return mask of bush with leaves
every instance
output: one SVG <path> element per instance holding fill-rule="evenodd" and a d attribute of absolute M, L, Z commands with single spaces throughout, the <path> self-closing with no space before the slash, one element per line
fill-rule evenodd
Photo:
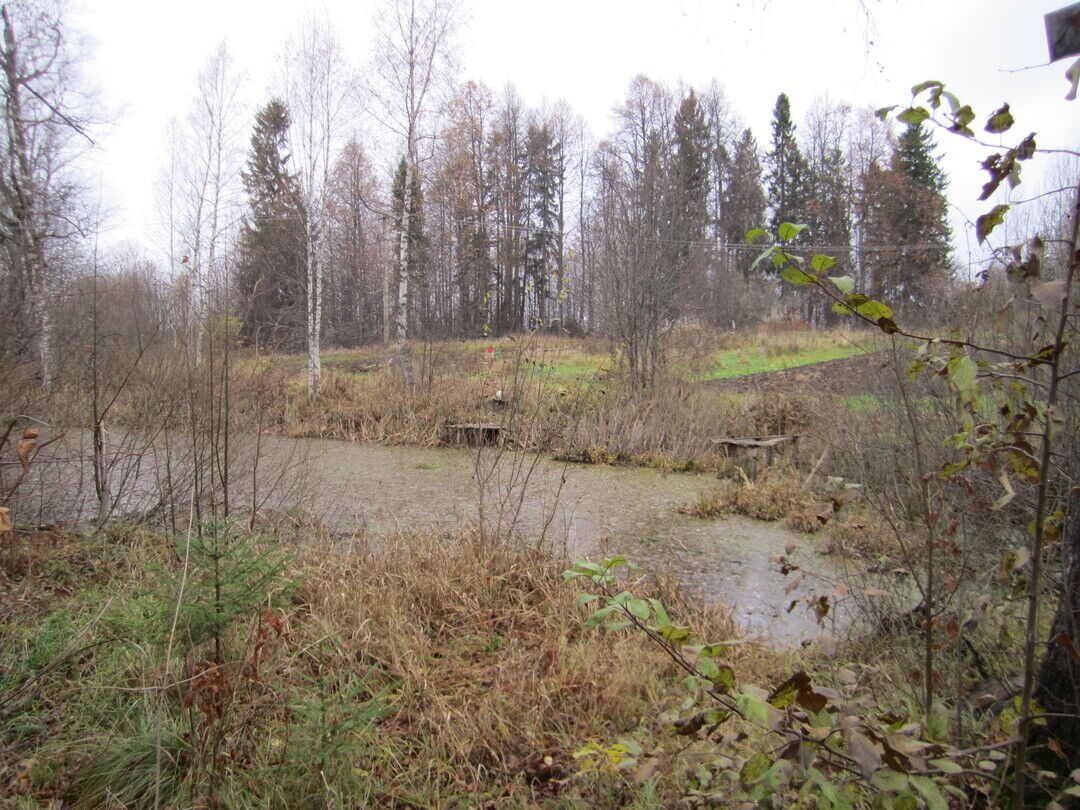
<path fill-rule="evenodd" d="M 739 682 L 735 671 L 724 659 L 738 640 L 711 641 L 694 638 L 689 627 L 674 622 L 659 599 L 642 599 L 620 586 L 617 572 L 630 564 L 618 555 L 598 563 L 582 559 L 564 573 L 564 579 L 581 583 L 580 606 L 594 606 L 584 625 L 587 629 L 603 626 L 609 634 L 636 629 L 666 653 L 680 672 L 683 697 L 670 725 L 671 747 L 647 752 L 631 740 L 621 740 L 607 746 L 593 743 L 577 753 L 584 771 L 604 769 L 641 781 L 655 771 L 659 763 L 693 752 L 700 762 L 685 787 L 688 807 L 812 806 L 840 810 L 859 806 L 944 809 L 976 790 L 991 792 L 1007 742 L 960 750 L 946 741 L 941 709 L 922 719 L 904 712 L 902 707 L 883 707 L 848 670 L 829 687 L 799 670 L 771 688 Z"/>
<path fill-rule="evenodd" d="M 747 233 L 750 245 L 765 236 L 770 242 L 756 261 L 769 261 L 787 283 L 815 290 L 832 301 L 834 311 L 873 324 L 895 340 L 906 339 L 921 345 L 907 374 L 933 373 L 945 379 L 955 397 L 956 431 L 948 440 L 957 458 L 936 471 L 919 461 L 925 522 L 926 589 L 921 606 L 926 655 L 924 711 L 928 717 L 934 700 L 936 633 L 948 601 L 935 592 L 935 564 L 946 549 L 948 539 L 936 530 L 931 481 L 967 486 L 975 473 L 991 473 L 1000 483 L 999 497 L 986 507 L 997 511 L 1016 500 L 1027 515 L 1028 534 L 1022 683 L 1017 711 L 1017 732 L 1012 745 L 1015 807 L 1028 807 L 1027 783 L 1043 774 L 1032 764 L 1029 749 L 1039 725 L 1048 726 L 1047 747 L 1065 760 L 1080 755 L 1080 693 L 1075 686 L 1080 669 L 1076 625 L 1080 596 L 1070 584 L 1080 579 L 1080 530 L 1070 531 L 1068 548 L 1058 551 L 1074 485 L 1076 456 L 1067 443 L 1076 416 L 1067 387 L 1080 372 L 1071 349 L 1076 337 L 1077 303 L 1072 295 L 1080 259 L 1080 184 L 1080 180 L 1056 191 L 1074 193 L 1070 225 L 1063 239 L 1045 239 L 1037 234 L 1017 244 L 1001 245 L 994 250 L 1015 293 L 998 317 L 1007 316 L 1010 308 L 1023 308 L 1028 327 L 1022 341 L 1006 341 L 992 331 L 958 330 L 936 334 L 910 330 L 897 322 L 890 306 L 857 290 L 851 276 L 829 276 L 834 260 L 826 255 L 800 256 L 793 245 L 806 226 L 782 222 L 774 236 L 759 228 Z M 981 164 L 989 176 L 978 199 L 987 200 L 1005 186 L 1014 190 L 1021 182 L 1021 168 L 1042 151 L 1080 156 L 1073 150 L 1039 148 L 1034 131 L 1008 146 L 981 140 L 970 126 L 978 115 L 938 81 L 927 81 L 912 87 L 912 102 L 895 116 L 907 124 L 928 122 L 992 150 Z M 1040 684 L 1037 680 L 1037 656 L 1044 624 L 1040 614 L 1047 597 L 1046 568 L 1057 552 L 1063 557 L 1066 587 L 1062 589 Z M 1012 204 L 998 203 L 974 222 L 979 243 L 987 243 L 1012 209 Z M 985 132 L 1004 137 L 1016 124 L 1008 103 L 986 117 Z M 1036 688 L 1054 704 L 1047 713 L 1035 702 Z M 877 115 L 886 120 L 896 107 L 885 107 Z M 1056 248 L 1056 267 L 1047 248 Z M 1072 522 L 1080 521 L 1074 506 Z M 981 508 L 976 498 L 970 508 Z"/>

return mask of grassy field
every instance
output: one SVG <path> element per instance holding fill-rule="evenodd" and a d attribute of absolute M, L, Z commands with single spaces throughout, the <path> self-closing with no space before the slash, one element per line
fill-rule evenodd
<path fill-rule="evenodd" d="M 771 355 L 767 350 L 729 350 L 716 352 L 715 363 L 705 374 L 695 378 L 702 381 L 717 379 L 725 379 L 807 365 L 849 357 L 864 352 L 863 348 L 846 342 L 829 345 L 814 345 L 825 341 L 817 340 L 794 348 L 790 351 Z"/>

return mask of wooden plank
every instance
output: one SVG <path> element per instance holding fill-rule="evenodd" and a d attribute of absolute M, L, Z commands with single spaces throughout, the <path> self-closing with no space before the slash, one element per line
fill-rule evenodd
<path fill-rule="evenodd" d="M 714 444 L 736 447 L 772 447 L 785 442 L 790 441 L 795 442 L 802 434 L 793 434 L 791 435 L 782 435 L 767 437 L 723 438 L 714 438 L 709 441 Z"/>
<path fill-rule="evenodd" d="M 452 435 L 454 443 L 474 446 L 499 444 L 504 426 L 500 423 L 460 423 L 446 425 L 443 430 Z"/>

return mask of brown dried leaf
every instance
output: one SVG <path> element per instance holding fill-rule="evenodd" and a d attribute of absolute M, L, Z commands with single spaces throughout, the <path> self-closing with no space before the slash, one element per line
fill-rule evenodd
<path fill-rule="evenodd" d="M 848 751 L 858 764 L 865 779 L 869 780 L 873 774 L 882 764 L 882 757 L 872 742 L 863 733 L 851 728 L 847 728 L 842 731 L 847 743 Z"/>
<path fill-rule="evenodd" d="M 36 445 L 36 439 L 35 437 L 21 439 L 17 444 L 17 454 L 22 466 L 24 473 L 29 471 L 31 456 Z M 34 433 L 36 438 L 36 431 L 27 431 L 27 433 Z"/>
<path fill-rule="evenodd" d="M 1066 283 L 1064 279 L 1039 282 L 1031 285 L 1031 296 L 1046 309 L 1056 309 L 1067 294 Z"/>

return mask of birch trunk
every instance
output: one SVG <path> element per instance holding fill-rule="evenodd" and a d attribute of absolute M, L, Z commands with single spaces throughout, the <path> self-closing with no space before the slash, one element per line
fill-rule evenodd
<path fill-rule="evenodd" d="M 396 316 L 396 335 L 398 360 L 406 387 L 411 391 L 416 387 L 408 343 L 408 301 L 410 242 L 413 171 L 413 164 L 411 154 L 406 161 L 403 194 L 403 201 L 400 222 L 398 268 L 398 304 Z"/>
<path fill-rule="evenodd" d="M 307 375 L 307 389 L 309 397 L 317 397 L 321 389 L 321 348 L 320 344 L 322 309 L 322 286 L 321 269 L 315 253 L 317 241 L 310 223 L 306 230 L 307 298 L 307 346 L 308 352 Z"/>

